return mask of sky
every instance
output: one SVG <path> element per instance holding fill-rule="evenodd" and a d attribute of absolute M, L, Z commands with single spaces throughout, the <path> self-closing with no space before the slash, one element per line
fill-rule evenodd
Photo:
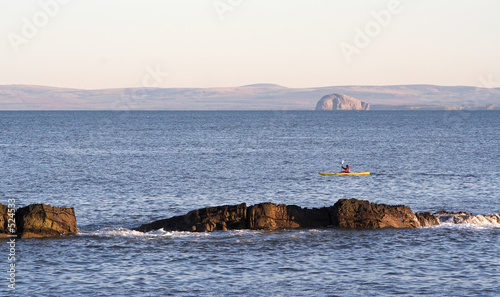
<path fill-rule="evenodd" d="M 260 83 L 271 83 L 293 88 L 350 85 L 391 85 L 410 84 L 461 85 L 487 87 L 500 87 L 500 1 L 429 0 L 383 0 L 153 0 L 53 0 L 21 1 L 0 0 L 0 85 L 28 84 L 87 89 L 134 87 L 230 87 Z"/>

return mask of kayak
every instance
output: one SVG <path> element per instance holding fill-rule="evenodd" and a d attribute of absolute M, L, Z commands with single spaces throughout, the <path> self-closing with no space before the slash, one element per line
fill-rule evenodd
<path fill-rule="evenodd" d="M 319 172 L 320 175 L 368 175 L 371 173 L 369 172 L 350 172 L 352 173 L 337 172 L 331 173 Z"/>

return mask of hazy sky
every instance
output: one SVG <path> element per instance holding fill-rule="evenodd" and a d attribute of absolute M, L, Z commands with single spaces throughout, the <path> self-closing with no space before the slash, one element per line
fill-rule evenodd
<path fill-rule="evenodd" d="M 258 83 L 274 83 L 289 87 L 306 87 L 350 85 L 431 84 L 500 87 L 500 1 L 415 0 L 409 1 L 341 0 L 171 0 L 152 1 L 104 0 L 48 0 L 22 1 L 0 0 L 0 84 L 32 84 L 92 89 L 101 88 L 155 86 L 162 87 L 205 87 L 236 86 Z"/>

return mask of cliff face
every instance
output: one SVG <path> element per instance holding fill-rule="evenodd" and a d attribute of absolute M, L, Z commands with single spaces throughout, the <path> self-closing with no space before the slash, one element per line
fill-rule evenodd
<path fill-rule="evenodd" d="M 318 102 L 316 106 L 316 110 L 370 110 L 370 104 L 361 101 L 349 96 L 340 94 L 330 94 L 322 97 Z"/>

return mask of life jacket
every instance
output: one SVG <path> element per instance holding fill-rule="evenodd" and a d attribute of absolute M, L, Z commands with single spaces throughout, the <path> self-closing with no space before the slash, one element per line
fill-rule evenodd
<path fill-rule="evenodd" d="M 343 172 L 344 173 L 349 173 L 350 167 L 348 164 L 347 166 Z"/>

